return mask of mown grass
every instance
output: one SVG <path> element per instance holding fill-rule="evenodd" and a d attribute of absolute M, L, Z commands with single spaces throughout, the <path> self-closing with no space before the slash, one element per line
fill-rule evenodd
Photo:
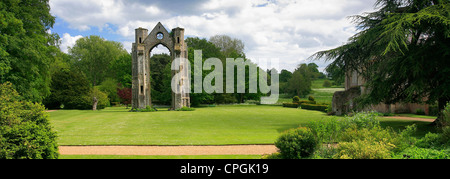
<path fill-rule="evenodd" d="M 66 110 L 55 111 L 50 113 L 50 121 L 59 136 L 58 141 L 59 145 L 224 145 L 247 144 L 273 144 L 281 132 L 292 128 L 296 128 L 313 120 L 319 120 L 330 117 L 324 113 L 316 111 L 311 111 L 273 106 L 241 105 L 224 106 L 199 108 L 194 111 L 168 111 L 163 109 L 156 112 L 130 112 L 126 109 L 121 107 L 113 107 L 98 111 Z"/>
<path fill-rule="evenodd" d="M 59 135 L 58 140 L 58 145 L 228 145 L 251 144 L 272 144 L 283 131 L 305 125 L 312 121 L 331 118 L 322 112 L 288 108 L 284 108 L 280 106 L 248 105 L 230 105 L 225 106 L 198 108 L 194 111 L 168 111 L 162 108 L 157 112 L 130 112 L 126 109 L 121 107 L 113 107 L 98 111 L 66 110 L 55 111 L 50 113 L 50 122 Z M 417 124 L 419 129 L 418 135 L 424 135 L 432 129 L 430 123 L 422 122 L 380 118 L 383 126 L 400 130 L 409 125 Z"/>

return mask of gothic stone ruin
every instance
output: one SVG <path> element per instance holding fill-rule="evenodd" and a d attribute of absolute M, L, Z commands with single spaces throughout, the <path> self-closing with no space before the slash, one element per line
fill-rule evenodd
<path fill-rule="evenodd" d="M 151 91 L 150 62 L 151 52 L 153 48 L 161 44 L 162 45 L 169 49 L 172 62 L 178 58 L 188 58 L 187 46 L 184 41 L 184 29 L 179 27 L 172 29 L 171 34 L 166 30 L 163 25 L 159 22 L 149 34 L 147 29 L 141 28 L 135 29 L 135 43 L 132 44 L 132 107 L 135 108 L 143 109 L 147 106 L 151 106 Z M 175 84 L 176 93 L 172 91 L 172 104 L 171 109 L 174 110 L 184 107 L 190 107 L 190 102 L 189 91 L 184 91 L 183 85 L 188 85 L 182 83 L 183 79 L 188 79 L 187 70 L 181 70 L 186 66 L 181 60 L 178 70 L 172 70 L 172 77 L 178 78 L 176 79 L 172 78 L 172 81 L 179 82 Z M 159 83 L 155 81 L 154 83 Z"/>

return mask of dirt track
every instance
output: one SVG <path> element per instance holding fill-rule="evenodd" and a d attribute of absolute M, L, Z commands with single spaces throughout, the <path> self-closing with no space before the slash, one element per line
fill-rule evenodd
<path fill-rule="evenodd" d="M 236 145 L 234 146 L 60 146 L 59 151 L 61 155 L 260 155 L 269 154 L 277 152 L 277 148 L 273 145 Z"/>

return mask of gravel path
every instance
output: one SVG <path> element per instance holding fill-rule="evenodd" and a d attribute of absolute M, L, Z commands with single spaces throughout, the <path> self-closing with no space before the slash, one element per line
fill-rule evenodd
<path fill-rule="evenodd" d="M 233 146 L 59 146 L 59 151 L 61 155 L 260 155 L 269 154 L 277 152 L 277 148 L 273 145 L 235 145 Z"/>

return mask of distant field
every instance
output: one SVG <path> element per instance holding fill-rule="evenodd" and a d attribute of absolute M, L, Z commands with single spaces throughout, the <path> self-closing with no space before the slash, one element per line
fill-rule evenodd
<path fill-rule="evenodd" d="M 336 91 L 343 91 L 346 89 L 342 88 L 322 88 L 318 89 L 313 89 L 313 92 L 307 96 L 313 96 L 318 103 L 326 103 L 331 104 L 333 96 Z"/>
<path fill-rule="evenodd" d="M 312 85 L 311 88 L 313 89 L 326 88 L 322 86 L 324 85 L 323 84 L 326 79 L 320 79 L 312 81 Z M 333 86 L 335 85 L 331 86 L 331 88 L 343 88 L 343 86 Z M 328 80 L 332 83 L 334 82 L 332 80 Z"/>
<path fill-rule="evenodd" d="M 336 91 L 343 91 L 346 89 L 339 86 L 332 86 L 331 88 L 327 88 L 323 87 L 323 82 L 324 84 L 325 79 L 318 79 L 320 80 L 316 80 L 312 81 L 312 87 L 311 85 L 312 91 L 310 95 L 309 93 L 306 97 L 310 96 L 314 97 L 316 102 L 321 103 L 326 103 L 331 104 L 333 96 Z M 281 97 L 278 102 L 277 104 L 280 104 L 288 102 L 292 102 L 292 97 L 294 96 L 285 95 L 281 95 Z M 306 98 L 301 98 L 301 100 L 309 100 Z"/>

